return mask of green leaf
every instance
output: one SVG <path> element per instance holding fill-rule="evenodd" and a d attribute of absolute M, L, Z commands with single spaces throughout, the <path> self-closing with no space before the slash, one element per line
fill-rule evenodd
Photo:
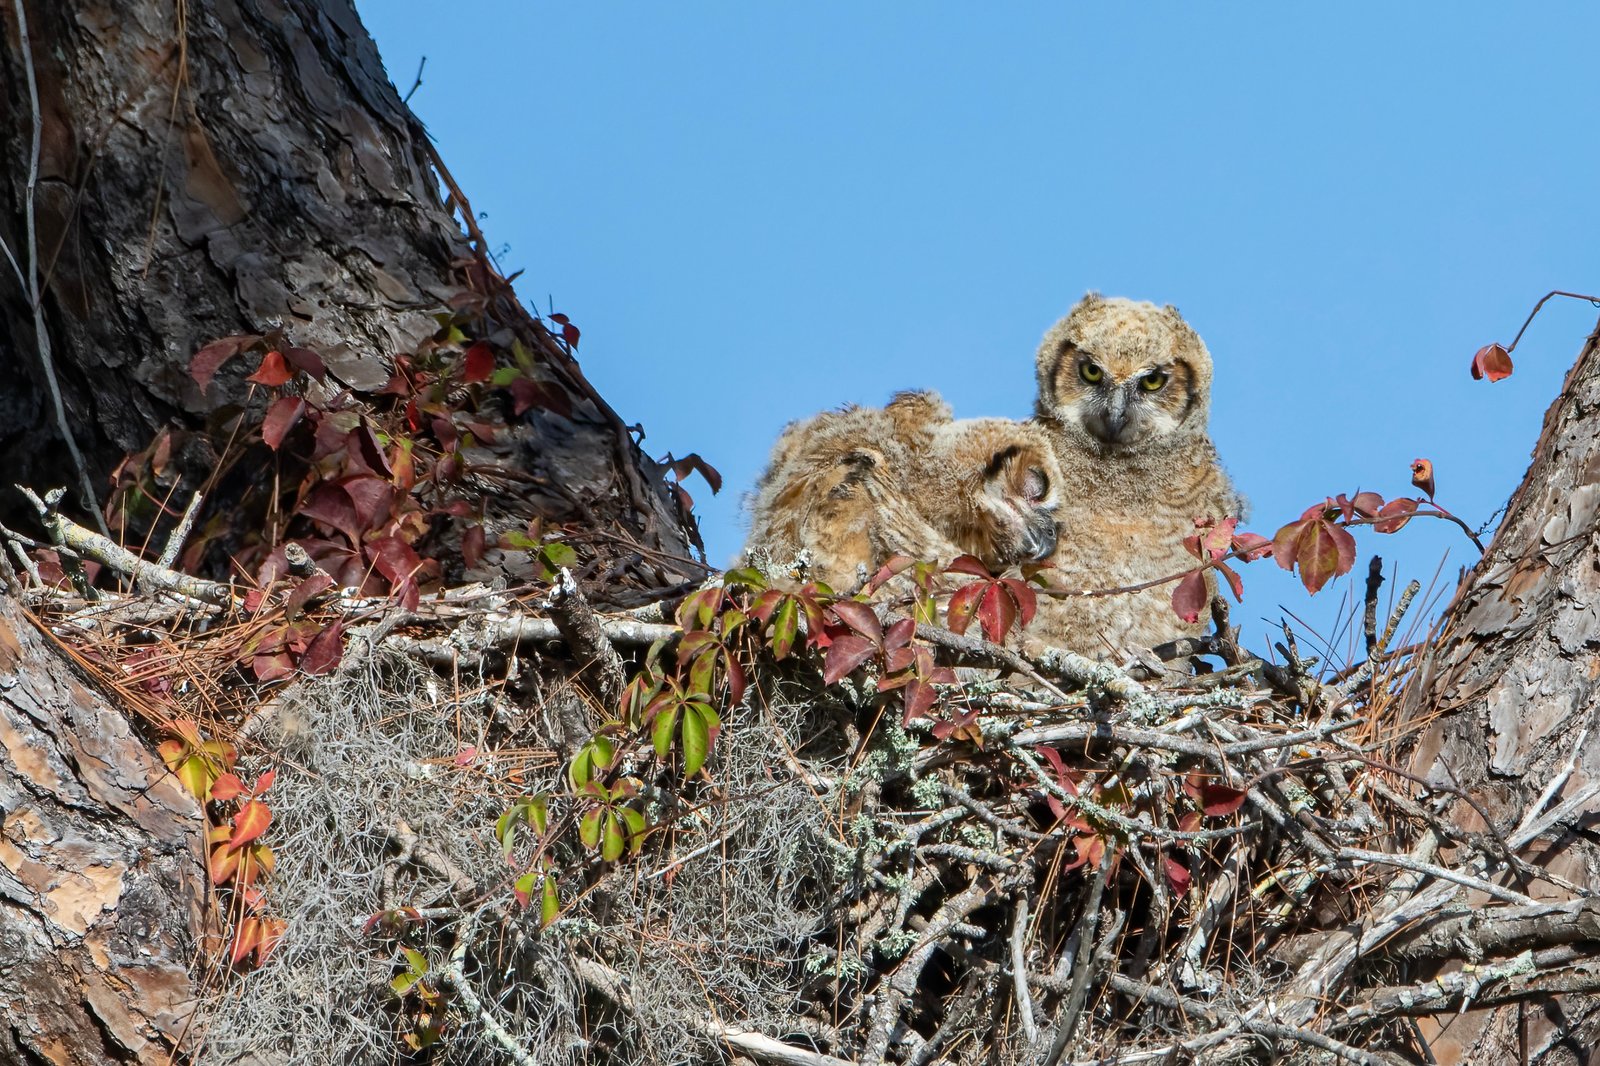
<path fill-rule="evenodd" d="M 518 806 L 513 806 L 500 816 L 495 823 L 495 835 L 501 846 L 504 856 L 509 858 L 512 848 L 514 826 L 519 814 Z"/>
<path fill-rule="evenodd" d="M 797 604 L 793 597 L 785 596 L 778 605 L 774 615 L 771 642 L 770 646 L 776 659 L 781 661 L 790 653 L 798 632 L 798 621 L 799 613 Z"/>
<path fill-rule="evenodd" d="M 715 677 L 716 653 L 712 650 L 701 655 L 691 663 L 689 673 L 689 692 L 708 697 L 712 694 Z"/>
<path fill-rule="evenodd" d="M 671 749 L 678 715 L 678 705 L 672 704 L 662 708 L 656 715 L 652 725 L 652 739 L 655 751 L 660 758 L 666 758 Z"/>
<path fill-rule="evenodd" d="M 513 885 L 513 889 L 520 903 L 526 906 L 530 904 L 533 890 L 537 879 L 542 875 L 537 871 L 529 871 L 516 879 Z"/>
<path fill-rule="evenodd" d="M 767 587 L 767 581 L 760 571 L 753 567 L 744 567 L 727 571 L 724 575 L 723 584 L 725 588 L 733 586 L 743 586 L 757 592 L 764 591 Z"/>
<path fill-rule="evenodd" d="M 513 382 L 524 375 L 520 367 L 498 367 L 493 373 L 490 379 L 490 383 L 492 387 L 502 388 L 507 387 Z"/>
<path fill-rule="evenodd" d="M 576 551 L 571 546 L 558 542 L 553 542 L 544 544 L 540 552 L 551 567 L 572 567 L 577 561 L 578 557 Z"/>
<path fill-rule="evenodd" d="M 684 775 L 690 778 L 699 771 L 705 762 L 710 747 L 710 725 L 705 716 L 716 717 L 707 704 L 693 703 L 687 706 L 683 721 Z"/>
<path fill-rule="evenodd" d="M 620 820 L 616 817 L 615 812 L 607 811 L 603 819 L 604 831 L 601 852 L 602 858 L 608 862 L 612 862 L 621 857 L 626 845 L 626 841 Z"/>
<path fill-rule="evenodd" d="M 600 844 L 602 829 L 602 823 L 605 813 L 604 808 L 595 808 L 585 813 L 579 824 L 579 834 L 581 842 L 587 847 L 591 849 L 597 848 Z"/>
<path fill-rule="evenodd" d="M 557 892 L 556 879 L 553 875 L 546 875 L 544 883 L 541 904 L 541 927 L 548 926 L 558 917 L 560 908 Z"/>
<path fill-rule="evenodd" d="M 625 807 L 618 811 L 627 829 L 630 853 L 637 854 L 641 851 L 644 842 L 646 825 L 643 813 L 632 808 Z"/>

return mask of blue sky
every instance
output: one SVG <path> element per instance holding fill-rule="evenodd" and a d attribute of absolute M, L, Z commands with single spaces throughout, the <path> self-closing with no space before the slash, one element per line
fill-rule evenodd
<path fill-rule="evenodd" d="M 643 422 L 652 454 L 699 452 L 727 478 L 720 497 L 691 482 L 713 562 L 729 561 L 743 540 L 742 501 L 785 422 L 846 402 L 877 404 L 902 387 L 937 388 L 962 416 L 1030 414 L 1034 350 L 1043 331 L 1087 289 L 1178 304 L 1215 355 L 1212 432 L 1235 479 L 1254 503 L 1250 528 L 1269 534 L 1323 496 L 1363 488 L 1408 494 L 1411 458 L 1433 458 L 1440 501 L 1477 526 L 1520 482 L 1545 409 L 1600 312 L 1584 302 L 1552 301 L 1518 348 L 1516 376 L 1491 386 L 1468 378 L 1470 355 L 1485 342 L 1509 341 L 1536 298 L 1551 288 L 1600 291 L 1592 42 L 1600 36 L 1600 7 L 1492 4 L 1303 6 L 811 3 L 543 4 L 458 0 L 447 9 L 417 0 L 358 0 L 401 93 L 428 60 L 413 106 L 430 130 L 526 301 L 567 313 L 582 329 L 584 370 L 628 422 Z M 1444 558 L 1447 590 L 1477 552 L 1446 523 L 1414 523 L 1395 537 L 1360 536 L 1359 548 L 1428 583 Z M 1286 608 L 1327 631 L 1347 581 L 1311 599 L 1269 561 L 1246 567 L 1243 618 L 1254 644 Z"/>

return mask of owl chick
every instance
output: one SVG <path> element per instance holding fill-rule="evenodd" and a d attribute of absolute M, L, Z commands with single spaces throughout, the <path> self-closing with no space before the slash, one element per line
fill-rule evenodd
<path fill-rule="evenodd" d="M 1061 539 L 1053 556 L 1052 584 L 1068 589 L 1101 589 L 1130 586 L 1193 568 L 1197 563 L 1181 542 L 1195 530 L 1195 518 L 1243 517 L 1246 505 L 1222 468 L 1207 429 L 1213 363 L 1204 343 L 1174 308 L 1090 293 L 1045 334 L 1037 355 L 1038 395 L 1035 422 L 1047 431 L 1062 471 Z M 1090 656 L 1120 658 L 1133 649 L 1145 649 L 1182 635 L 1199 635 L 1202 625 L 1182 623 L 1170 604 L 1171 584 L 1138 592 L 1100 597 L 1043 598 L 1031 633 L 1038 640 Z"/>
<path fill-rule="evenodd" d="M 884 408 L 855 408 L 823 413 L 789 426 L 777 442 L 770 463 L 757 486 L 745 556 L 758 553 L 781 567 L 798 558 L 806 562 L 805 577 L 841 590 L 853 588 L 894 555 L 947 561 L 960 554 L 973 554 L 997 570 L 1022 560 L 1046 558 L 1054 549 L 1060 475 L 1047 437 L 1037 426 L 1000 419 L 953 420 L 949 406 L 933 392 L 900 393 Z"/>

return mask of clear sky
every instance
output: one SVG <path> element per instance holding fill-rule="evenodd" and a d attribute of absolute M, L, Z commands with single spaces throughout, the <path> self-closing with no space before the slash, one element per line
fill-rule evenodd
<path fill-rule="evenodd" d="M 691 481 L 713 563 L 730 561 L 744 537 L 743 501 L 784 423 L 845 402 L 878 404 L 902 387 L 937 388 L 962 416 L 1030 414 L 1034 352 L 1042 332 L 1087 289 L 1178 304 L 1216 358 L 1212 430 L 1226 464 L 1255 507 L 1248 527 L 1268 535 L 1325 495 L 1364 488 L 1408 494 L 1410 459 L 1433 458 L 1440 501 L 1476 526 L 1490 517 L 1521 479 L 1545 409 L 1600 312 L 1583 302 L 1552 301 L 1516 352 L 1516 376 L 1492 385 L 1468 378 L 1471 353 L 1492 340 L 1508 342 L 1539 295 L 1552 288 L 1600 291 L 1600 148 L 1594 117 L 1600 9 L 1590 4 L 1125 5 L 897 3 L 531 3 L 502 0 L 357 0 L 402 94 L 428 59 L 412 105 L 431 131 L 523 297 L 580 325 L 584 371 L 626 420 L 643 422 L 652 454 L 699 452 L 727 478 L 720 497 Z M 1445 588 L 1477 553 L 1457 530 L 1438 522 L 1358 539 L 1363 561 L 1374 550 L 1426 584 L 1447 554 Z M 1259 646 L 1264 623 L 1288 610 L 1328 630 L 1348 580 L 1311 599 L 1269 561 L 1245 568 L 1247 636 Z"/>

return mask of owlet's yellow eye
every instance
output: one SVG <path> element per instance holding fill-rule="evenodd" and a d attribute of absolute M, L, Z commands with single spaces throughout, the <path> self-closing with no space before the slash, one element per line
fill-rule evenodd
<path fill-rule="evenodd" d="M 1168 374 L 1161 370 L 1155 370 L 1140 377 L 1140 385 L 1143 390 L 1149 392 L 1158 391 L 1164 387 L 1168 380 Z"/>
<path fill-rule="evenodd" d="M 1084 382 L 1091 384 L 1099 384 L 1105 375 L 1103 369 L 1091 361 L 1080 362 L 1079 370 L 1080 376 Z"/>

